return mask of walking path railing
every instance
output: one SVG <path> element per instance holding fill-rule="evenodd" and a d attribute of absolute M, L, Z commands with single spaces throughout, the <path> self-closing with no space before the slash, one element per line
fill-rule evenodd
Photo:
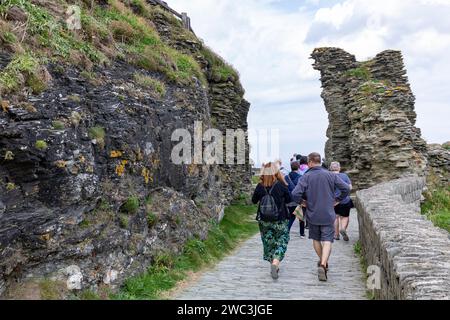
<path fill-rule="evenodd" d="M 182 21 L 183 25 L 184 28 L 194 33 L 194 32 L 191 26 L 191 21 L 189 17 L 186 12 L 179 13 L 170 7 L 165 1 L 157 0 L 147 0 L 150 4 L 154 5 L 158 5 L 178 18 Z"/>

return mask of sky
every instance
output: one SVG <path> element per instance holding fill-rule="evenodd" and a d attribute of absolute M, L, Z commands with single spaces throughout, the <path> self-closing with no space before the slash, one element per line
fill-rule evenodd
<path fill-rule="evenodd" d="M 248 120 L 252 147 L 251 158 L 257 163 L 272 160 L 275 155 L 268 154 L 256 145 L 263 140 L 267 132 L 272 132 L 273 141 L 279 141 L 279 146 L 265 148 L 276 152 L 287 163 L 293 153 L 308 154 L 314 151 L 323 153 L 328 123 L 328 117 L 321 96 L 320 73 L 313 69 L 310 55 L 316 47 L 339 47 L 355 55 L 359 61 L 366 60 L 387 49 L 402 50 L 412 88 L 416 98 L 417 126 L 422 129 L 423 138 L 429 143 L 442 143 L 450 140 L 450 18 L 450 0 L 243 0 L 167 0 L 168 4 L 179 12 L 187 12 L 191 19 L 192 26 L 197 36 L 234 66 L 240 73 L 242 83 L 246 91 L 245 97 L 251 104 Z"/>

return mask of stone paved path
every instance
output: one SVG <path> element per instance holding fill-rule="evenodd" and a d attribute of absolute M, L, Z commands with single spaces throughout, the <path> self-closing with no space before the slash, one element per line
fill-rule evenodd
<path fill-rule="evenodd" d="M 350 233 L 351 241 L 346 243 L 342 240 L 335 243 L 330 263 L 329 281 L 325 283 L 320 283 L 317 278 L 317 263 L 318 259 L 313 249 L 311 240 L 299 238 L 299 227 L 296 222 L 291 231 L 291 238 L 286 257 L 281 266 L 280 278 L 274 282 L 269 274 L 270 264 L 262 260 L 262 246 L 259 234 L 245 243 L 231 256 L 224 259 L 213 269 L 204 273 L 193 285 L 177 295 L 174 299 L 193 300 L 217 300 L 221 299 L 230 300 L 276 300 L 280 299 L 297 300 L 319 300 L 350 299 L 355 300 L 366 299 L 365 285 L 358 258 L 355 254 L 353 247 L 358 238 L 358 228 L 356 212 L 353 210 L 350 225 Z"/>

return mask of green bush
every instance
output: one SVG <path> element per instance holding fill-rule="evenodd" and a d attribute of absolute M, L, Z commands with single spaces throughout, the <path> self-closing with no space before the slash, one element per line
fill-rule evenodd
<path fill-rule="evenodd" d="M 17 187 L 14 183 L 10 182 L 9 181 L 6 185 L 7 192 L 8 191 L 12 191 L 16 189 Z"/>
<path fill-rule="evenodd" d="M 137 213 L 140 206 L 140 204 L 139 200 L 137 196 L 130 196 L 122 206 L 121 209 L 122 212 L 125 212 L 129 214 L 133 214 Z"/>
<path fill-rule="evenodd" d="M 365 80 L 365 81 L 369 81 L 372 77 L 372 75 L 370 71 L 367 67 L 363 66 L 361 67 L 360 67 L 352 69 L 349 70 L 345 73 L 347 77 L 353 77 Z"/>
<path fill-rule="evenodd" d="M 129 227 L 129 217 L 124 215 L 122 215 L 119 217 L 120 227 L 126 229 Z"/>
<path fill-rule="evenodd" d="M 160 81 L 149 76 L 144 75 L 139 73 L 135 73 L 134 76 L 134 81 L 139 85 L 150 90 L 151 92 L 156 94 L 161 98 L 165 96 L 166 94 L 166 87 L 164 83 Z"/>
<path fill-rule="evenodd" d="M 35 147 L 40 150 L 46 150 L 48 146 L 46 142 L 47 141 L 41 140 L 37 140 L 35 144 Z"/>
<path fill-rule="evenodd" d="M 450 232 L 450 187 L 445 188 L 439 188 L 426 193 L 425 196 L 426 200 L 422 207 L 422 213 L 428 217 L 435 225 Z"/>
<path fill-rule="evenodd" d="M 56 120 L 52 122 L 52 125 L 53 129 L 58 130 L 63 130 L 65 129 L 65 125 L 64 122 Z"/>
<path fill-rule="evenodd" d="M 99 126 L 96 126 L 89 129 L 89 135 L 90 139 L 104 140 L 105 136 L 105 132 L 104 128 Z"/>
<path fill-rule="evenodd" d="M 156 223 L 158 219 L 157 215 L 152 212 L 148 212 L 147 215 L 146 220 L 147 218 L 147 223 L 149 227 L 153 227 Z"/>
<path fill-rule="evenodd" d="M 12 44 L 16 42 L 17 40 L 17 39 L 14 33 L 7 31 L 3 31 L 5 32 L 0 32 L 0 38 L 1 42 L 5 43 L 6 44 Z"/>
<path fill-rule="evenodd" d="M 24 85 L 28 85 L 35 93 L 39 93 L 45 89 L 46 85 L 45 80 L 42 75 L 39 74 L 40 66 L 40 61 L 31 54 L 29 53 L 24 53 L 22 54 L 16 54 L 13 59 L 0 74 L 0 87 L 1 91 L 13 93 L 20 89 Z"/>
<path fill-rule="evenodd" d="M 131 43 L 136 42 L 139 36 L 139 35 L 138 31 L 133 28 L 128 22 L 124 21 L 112 21 L 110 24 L 110 28 L 112 32 L 115 39 L 122 42 Z"/>
<path fill-rule="evenodd" d="M 90 222 L 89 221 L 85 219 L 85 220 L 82 221 L 79 225 L 80 228 L 85 229 L 89 227 L 90 226 Z"/>
<path fill-rule="evenodd" d="M 101 299 L 99 295 L 93 291 L 91 290 L 83 290 L 83 291 L 79 293 L 78 298 L 81 300 L 99 300 Z"/>

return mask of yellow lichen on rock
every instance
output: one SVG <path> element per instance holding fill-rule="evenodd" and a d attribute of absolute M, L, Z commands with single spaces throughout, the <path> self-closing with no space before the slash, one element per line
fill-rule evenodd
<path fill-rule="evenodd" d="M 125 169 L 126 164 L 128 164 L 128 161 L 126 160 L 122 160 L 120 164 L 116 166 L 116 170 L 115 170 L 117 175 L 120 177 L 122 177 L 124 175 Z"/>
<path fill-rule="evenodd" d="M 63 160 L 59 160 L 55 162 L 55 164 L 57 167 L 61 169 L 66 168 L 67 164 L 67 162 Z"/>
<path fill-rule="evenodd" d="M 8 112 L 9 106 L 9 102 L 5 100 L 2 100 L 0 104 L 1 104 L 2 109 L 4 112 Z"/>
<path fill-rule="evenodd" d="M 142 170 L 142 175 L 144 178 L 145 183 L 148 184 L 150 181 L 153 182 L 153 178 L 150 175 L 150 171 L 146 168 L 144 167 Z"/>
<path fill-rule="evenodd" d="M 121 151 L 116 150 L 112 150 L 110 154 L 110 157 L 113 158 L 119 158 L 123 156 L 121 155 L 123 155 Z"/>
<path fill-rule="evenodd" d="M 8 161 L 10 161 L 14 160 L 14 155 L 12 151 L 6 151 L 4 159 Z"/>

